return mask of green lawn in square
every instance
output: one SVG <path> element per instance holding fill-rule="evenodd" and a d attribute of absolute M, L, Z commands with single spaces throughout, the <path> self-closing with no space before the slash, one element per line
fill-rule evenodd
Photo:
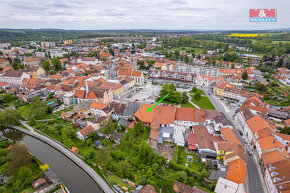
<path fill-rule="evenodd" d="M 184 104 L 181 104 L 181 107 L 192 108 L 197 108 L 189 102 L 188 102 Z"/>
<path fill-rule="evenodd" d="M 215 107 L 214 106 L 208 98 L 209 97 L 201 96 L 200 100 L 198 100 L 198 101 L 194 99 L 194 96 L 191 101 L 195 104 L 201 108 L 206 109 L 216 110 L 215 109 Z"/>
<path fill-rule="evenodd" d="M 193 95 L 198 92 L 199 93 L 202 95 L 206 95 L 203 90 L 199 89 L 198 88 L 196 92 L 189 91 L 189 93 L 193 94 Z"/>

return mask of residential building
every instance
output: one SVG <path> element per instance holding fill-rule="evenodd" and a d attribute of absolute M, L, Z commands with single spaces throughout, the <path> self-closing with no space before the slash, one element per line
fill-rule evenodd
<path fill-rule="evenodd" d="M 4 73 L 5 74 L 0 75 L 0 81 L 6 82 L 12 85 L 22 85 L 22 83 L 23 79 L 28 78 L 30 78 L 29 74 L 22 71 L 8 71 Z"/>
<path fill-rule="evenodd" d="M 244 184 L 242 183 L 239 184 L 231 181 L 224 178 L 220 177 L 217 182 L 214 192 L 217 193 L 246 193 L 246 190 Z"/>
<path fill-rule="evenodd" d="M 270 193 L 286 193 L 290 191 L 290 175 L 289 177 L 290 169 L 290 159 L 287 159 L 280 161 L 269 164 L 266 166 L 266 170 L 265 175 L 264 177 L 267 189 L 269 192 Z"/>
<path fill-rule="evenodd" d="M 41 47 L 44 48 L 51 48 L 55 47 L 55 42 L 41 42 Z"/>
<path fill-rule="evenodd" d="M 37 58 L 30 58 L 25 60 L 24 61 L 24 65 L 29 66 L 33 66 L 42 64 L 41 63 L 41 59 Z"/>
<path fill-rule="evenodd" d="M 84 128 L 77 132 L 77 138 L 82 139 L 80 140 L 85 140 L 89 134 L 90 133 L 95 132 L 94 128 L 90 125 L 88 125 L 88 126 Z"/>
<path fill-rule="evenodd" d="M 5 65 L 6 66 L 10 65 L 9 61 L 6 59 L 0 59 L 0 66 L 2 69 Z"/>

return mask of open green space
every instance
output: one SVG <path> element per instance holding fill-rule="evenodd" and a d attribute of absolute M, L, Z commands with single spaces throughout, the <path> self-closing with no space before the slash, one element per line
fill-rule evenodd
<path fill-rule="evenodd" d="M 181 107 L 192 108 L 197 108 L 189 102 L 185 102 L 187 103 L 181 104 Z"/>
<path fill-rule="evenodd" d="M 117 184 L 120 188 L 125 187 L 129 189 L 131 188 L 132 190 L 132 187 L 128 185 L 129 184 L 123 182 L 123 179 L 117 176 L 112 174 L 106 173 L 106 176 L 108 180 L 109 180 L 112 185 L 116 184 L 116 186 Z M 129 192 L 131 192 L 130 190 Z"/>
<path fill-rule="evenodd" d="M 204 50 L 205 49 L 193 47 L 177 47 L 179 48 L 174 48 L 171 50 L 176 51 L 181 51 L 186 52 L 187 51 L 192 52 L 193 49 L 194 51 L 194 53 L 201 54 L 203 54 Z"/>
<path fill-rule="evenodd" d="M 189 93 L 194 94 L 196 93 L 200 93 L 202 95 L 206 95 L 203 90 L 199 89 L 198 88 L 195 92 L 191 90 L 190 92 L 189 90 Z"/>
<path fill-rule="evenodd" d="M 214 106 L 208 98 L 209 97 L 203 96 L 201 96 L 199 100 L 194 99 L 194 96 L 191 101 L 195 104 L 201 108 L 206 109 L 216 110 L 215 109 L 215 107 Z"/>
<path fill-rule="evenodd" d="M 200 170 L 204 168 L 204 166 L 201 162 L 201 159 L 200 158 L 196 158 L 195 155 L 196 154 L 190 153 L 186 153 L 185 150 L 179 150 L 178 163 L 179 164 L 183 165 L 188 164 L 188 168 L 189 167 L 195 170 L 197 173 L 201 171 Z M 187 157 L 188 155 L 193 157 L 193 161 L 192 163 L 188 162 L 187 161 Z"/>

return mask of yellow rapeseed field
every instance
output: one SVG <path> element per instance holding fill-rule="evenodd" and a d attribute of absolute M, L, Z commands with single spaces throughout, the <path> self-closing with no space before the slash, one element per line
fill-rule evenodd
<path fill-rule="evenodd" d="M 255 34 L 241 34 L 233 33 L 228 36 L 244 37 L 252 37 L 263 36 L 265 35 Z"/>

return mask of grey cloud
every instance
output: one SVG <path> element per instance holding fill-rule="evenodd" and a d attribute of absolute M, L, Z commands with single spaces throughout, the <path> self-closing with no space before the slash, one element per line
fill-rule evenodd
<path fill-rule="evenodd" d="M 136 28 L 175 29 L 195 29 L 199 28 L 206 29 L 240 29 L 244 28 L 253 29 L 259 29 L 270 28 L 274 26 L 278 28 L 286 28 L 290 27 L 289 20 L 290 12 L 286 9 L 290 6 L 290 2 L 285 0 L 276 0 L 274 8 L 278 9 L 278 22 L 274 24 L 264 23 L 263 24 L 249 23 L 248 16 L 248 12 L 250 8 L 268 7 L 273 7 L 273 3 L 269 1 L 257 0 L 243 0 L 232 3 L 232 0 L 135 0 L 46 0 L 40 2 L 36 0 L 0 0 L 0 28 L 55 28 L 78 29 L 132 29 Z"/>

